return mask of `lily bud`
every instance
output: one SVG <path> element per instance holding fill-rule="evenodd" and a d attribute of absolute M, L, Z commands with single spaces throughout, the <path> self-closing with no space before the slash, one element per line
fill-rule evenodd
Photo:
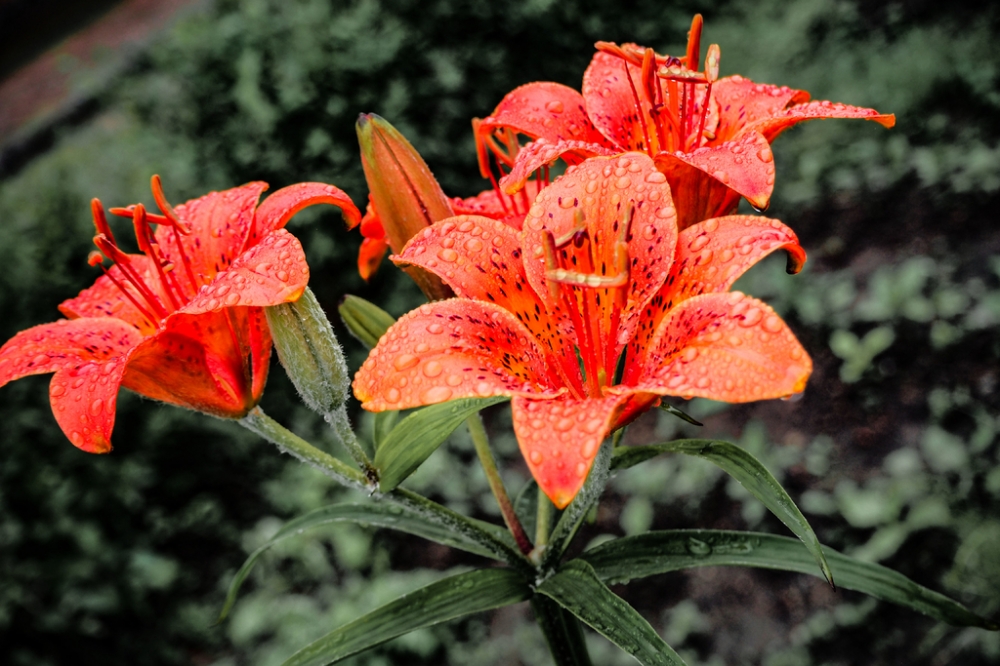
<path fill-rule="evenodd" d="M 360 114 L 356 128 L 361 149 L 362 163 L 372 202 L 382 223 L 390 248 L 396 253 L 400 252 L 409 239 L 434 222 L 453 216 L 453 212 L 446 196 L 424 161 L 409 142 L 389 123 L 375 114 Z M 408 267 L 404 268 L 431 301 L 452 297 L 454 293 L 437 277 L 420 268 Z"/>
<path fill-rule="evenodd" d="M 342 406 L 350 395 L 350 378 L 345 358 L 328 319 L 311 290 L 307 287 L 301 297 L 297 301 L 265 308 L 268 323 L 280 360 L 288 375 L 306 404 L 315 411 L 325 416 Z"/>
<path fill-rule="evenodd" d="M 374 347 L 390 326 L 395 323 L 395 319 L 388 313 L 372 303 L 357 296 L 346 295 L 339 307 L 339 313 L 349 332 L 370 349 Z"/>

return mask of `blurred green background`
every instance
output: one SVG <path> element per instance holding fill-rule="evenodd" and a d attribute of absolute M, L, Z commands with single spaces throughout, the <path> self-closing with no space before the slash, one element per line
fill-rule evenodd
<path fill-rule="evenodd" d="M 803 400 L 731 407 L 696 400 L 685 407 L 707 424 L 698 434 L 732 438 L 763 459 L 802 505 L 825 543 L 866 560 L 884 563 L 989 615 L 1000 611 L 1000 99 L 1000 13 L 986 4 L 854 0 L 636 1 L 220 0 L 171 27 L 123 71 L 104 81 L 78 80 L 94 98 L 83 114 L 53 129 L 51 145 L 21 155 L 0 174 L 0 244 L 6 264 L 0 275 L 0 339 L 57 317 L 56 305 L 91 283 L 89 198 L 97 196 L 107 205 L 150 204 L 149 175 L 159 173 L 173 202 L 260 178 L 275 188 L 307 179 L 334 182 L 363 206 L 366 195 L 353 126 L 359 112 L 382 114 L 410 138 L 451 195 L 472 195 L 485 187 L 478 175 L 469 120 L 489 113 L 506 91 L 531 80 L 555 80 L 578 88 L 595 40 L 632 41 L 680 54 L 692 13 L 706 16 L 705 42 L 722 45 L 722 72 L 809 90 L 814 96 L 896 113 L 894 130 L 858 121 L 813 122 L 784 134 L 775 144 L 778 179 L 771 214 L 795 228 L 811 256 L 804 274 L 786 277 L 779 257 L 754 269 L 738 287 L 769 301 L 785 316 L 817 363 Z M 346 496 L 319 474 L 290 460 L 237 426 L 121 393 L 113 455 L 98 458 L 76 451 L 56 428 L 47 401 L 47 377 L 33 377 L 0 390 L 0 663 L 21 666 L 72 664 L 268 665 L 368 609 L 477 559 L 411 537 L 343 525 L 307 534 L 276 549 L 257 567 L 229 622 L 213 625 L 231 574 L 285 519 Z M 949 627 L 800 575 L 733 569 L 705 569 L 616 588 L 694 665 L 995 664 L 1000 658 L 998 635 Z M 661 458 L 619 476 L 581 542 L 656 528 L 785 529 L 736 484 L 698 459 Z M 413 633 L 353 659 L 354 664 L 547 664 L 547 651 L 525 603 L 496 613 Z M 351 269 L 360 238 L 345 232 L 336 210 L 301 213 L 290 226 L 307 247 L 315 292 L 330 313 L 345 292 L 365 296 L 399 315 L 420 301 L 416 290 L 389 264 L 366 286 Z M 469 443 L 457 434 L 407 484 L 462 511 L 496 520 L 496 510 Z M 321 421 L 295 402 L 293 390 L 276 364 L 262 405 L 296 432 L 334 451 Z M 502 408 L 485 413 L 512 491 L 528 479 L 510 432 L 509 413 Z M 649 413 L 629 430 L 628 441 L 642 444 L 696 431 L 673 417 Z M 590 635 L 595 664 L 633 663 L 601 639 Z M 338 328 L 356 368 L 365 351 Z"/>

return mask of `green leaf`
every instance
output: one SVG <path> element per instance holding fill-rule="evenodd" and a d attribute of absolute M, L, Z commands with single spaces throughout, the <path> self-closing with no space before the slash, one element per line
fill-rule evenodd
<path fill-rule="evenodd" d="M 486 569 L 459 574 L 434 583 L 397 599 L 330 633 L 299 651 L 286 661 L 283 666 L 320 666 L 337 662 L 349 656 L 414 630 L 475 613 L 493 609 L 529 599 L 532 593 L 528 583 L 520 574 L 508 569 Z"/>
<path fill-rule="evenodd" d="M 230 585 L 225 603 L 218 620 L 223 621 L 234 605 L 239 589 L 262 554 L 284 539 L 299 535 L 312 528 L 339 522 L 353 522 L 374 527 L 391 528 L 485 557 L 500 559 L 497 554 L 469 537 L 445 526 L 427 520 L 418 510 L 401 506 L 370 501 L 365 503 L 344 503 L 318 508 L 288 522 L 267 542 L 253 551 L 234 577 Z M 500 540 L 502 530 L 496 526 L 478 521 L 472 521 L 480 528 Z"/>
<path fill-rule="evenodd" d="M 808 521 L 785 490 L 769 471 L 753 456 L 742 448 L 724 441 L 700 439 L 684 439 L 655 445 L 635 447 L 621 447 L 615 450 L 611 469 L 620 469 L 633 466 L 660 453 L 676 452 L 703 458 L 713 463 L 735 478 L 755 497 L 759 500 L 801 540 L 813 555 L 827 581 L 834 586 L 834 580 L 820 543 Z"/>
<path fill-rule="evenodd" d="M 550 536 L 546 550 L 542 557 L 541 570 L 546 571 L 554 567 L 577 531 L 583 519 L 599 499 L 605 488 L 609 477 L 609 468 L 612 458 L 612 445 L 606 442 L 601 446 L 593 463 L 588 477 L 577 495 L 563 511 Z"/>
<path fill-rule="evenodd" d="M 506 396 L 485 398 L 465 398 L 429 406 L 414 412 L 397 424 L 383 441 L 376 452 L 374 463 L 379 472 L 380 491 L 387 492 L 399 485 L 469 417 L 486 407 L 508 400 Z"/>
<path fill-rule="evenodd" d="M 400 414 L 400 411 L 388 411 L 378 412 L 373 414 L 373 421 L 372 432 L 375 449 L 378 449 L 398 422 Z"/>
<path fill-rule="evenodd" d="M 792 538 L 762 533 L 715 530 L 671 530 L 652 532 L 607 542 L 583 554 L 581 558 L 591 564 L 599 577 L 609 584 L 623 583 L 638 578 L 688 568 L 707 566 L 747 566 L 797 572 L 817 576 L 812 556 L 800 542 Z M 916 610 L 948 624 L 998 630 L 997 624 L 981 617 L 947 597 L 915 583 L 901 574 L 880 565 L 858 561 L 824 546 L 824 554 L 840 587 L 857 591 Z"/>
<path fill-rule="evenodd" d="M 585 640 L 579 620 L 571 613 L 549 598 L 541 594 L 537 594 L 531 598 L 531 604 L 537 622 L 545 638 L 556 666 L 592 666 Z"/>
<path fill-rule="evenodd" d="M 692 417 L 685 412 L 674 406 L 663 402 L 659 407 L 660 410 L 675 416 L 686 422 L 696 426 L 703 426 L 703 424 Z"/>
<path fill-rule="evenodd" d="M 663 640 L 638 612 L 604 585 L 591 565 L 578 559 L 570 562 L 536 589 L 538 593 L 546 595 L 646 666 L 679 666 L 685 663 Z"/>
<path fill-rule="evenodd" d="M 525 532 L 530 535 L 534 534 L 536 530 L 537 509 L 538 495 L 538 487 L 534 479 L 530 479 L 518 493 L 513 502 L 515 512 Z"/>

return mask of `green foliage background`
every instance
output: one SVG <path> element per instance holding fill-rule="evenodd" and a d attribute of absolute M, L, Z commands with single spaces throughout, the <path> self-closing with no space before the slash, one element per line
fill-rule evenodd
<path fill-rule="evenodd" d="M 55 305 L 91 283 L 89 198 L 113 205 L 150 201 L 148 175 L 160 172 L 174 202 L 258 178 L 276 188 L 303 180 L 332 181 L 363 205 L 366 196 L 353 127 L 358 112 L 378 112 L 410 137 L 451 195 L 471 195 L 481 190 L 468 120 L 488 114 L 506 91 L 530 80 L 553 80 L 578 87 L 596 40 L 633 41 L 678 54 L 694 11 L 706 17 L 705 41 L 722 45 L 722 70 L 897 114 L 897 129 L 846 121 L 811 123 L 778 139 L 778 184 L 771 212 L 798 231 L 812 258 L 805 274 L 789 279 L 770 261 L 746 277 L 740 288 L 770 301 L 786 316 L 816 360 L 817 370 L 803 401 L 728 408 L 700 401 L 689 406 L 712 433 L 732 437 L 767 462 L 802 504 L 826 544 L 890 566 L 987 614 L 1000 612 L 1000 334 L 1000 235 L 996 225 L 1000 185 L 1000 59 L 997 10 L 961 3 L 771 0 L 756 2 L 440 1 L 220 0 L 208 11 L 178 24 L 105 89 L 91 118 L 61 130 L 54 147 L 0 182 L 0 242 L 6 266 L 0 277 L 0 339 L 56 317 Z M 121 394 L 113 455 L 95 458 L 75 450 L 57 430 L 47 403 L 47 377 L 35 377 L 0 388 L 0 662 L 19 666 L 57 664 L 274 664 L 343 621 L 476 559 L 407 537 L 346 526 L 306 535 L 266 558 L 227 624 L 213 626 L 230 574 L 283 520 L 344 495 L 318 474 L 289 460 L 235 425 Z M 692 664 L 989 664 L 1000 658 L 997 635 L 940 627 L 922 617 L 786 574 L 709 569 L 618 588 Z M 738 487 L 698 460 L 661 459 L 621 475 L 583 540 L 669 527 L 784 529 Z M 544 664 L 549 657 L 526 608 L 414 633 L 352 660 L 358 664 Z M 336 211 L 320 210 L 301 214 L 290 226 L 304 241 L 313 271 L 313 289 L 330 312 L 348 291 L 375 300 L 398 316 L 419 301 L 416 290 L 388 264 L 368 286 L 351 270 L 359 238 L 345 233 Z M 492 500 L 469 444 L 457 435 L 406 483 L 460 510 L 495 518 Z M 267 411 L 305 437 L 333 449 L 320 420 L 294 402 L 294 392 L 276 365 L 264 399 Z M 527 479 L 503 409 L 487 414 L 513 490 Z M 629 440 L 644 443 L 691 431 L 673 417 L 650 415 L 631 428 Z M 627 658 L 591 635 L 595 664 L 629 663 Z M 339 329 L 356 368 L 364 351 Z"/>

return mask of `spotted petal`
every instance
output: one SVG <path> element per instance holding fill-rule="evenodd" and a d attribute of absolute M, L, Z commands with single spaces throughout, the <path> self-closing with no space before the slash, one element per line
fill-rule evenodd
<path fill-rule="evenodd" d="M 242 249 L 254 218 L 256 204 L 262 192 L 266 190 L 268 184 L 261 182 L 252 182 L 237 188 L 211 193 L 177 206 L 173 211 L 190 230 L 190 234 L 180 234 L 174 227 L 163 225 L 156 230 L 156 238 L 161 249 L 183 277 L 187 277 L 186 266 L 177 245 L 179 241 L 186 255 L 198 287 L 211 281 L 215 275 L 228 267 Z"/>
<path fill-rule="evenodd" d="M 641 69 L 616 56 L 599 51 L 593 57 L 584 74 L 582 92 L 586 105 L 586 109 L 592 123 L 611 145 L 619 150 L 647 151 L 651 143 L 656 141 L 655 132 L 649 132 L 654 125 L 648 104 L 638 92 L 642 83 Z M 634 46 L 627 43 L 624 47 Z"/>
<path fill-rule="evenodd" d="M 576 399 L 565 396 L 552 400 L 538 400 L 525 397 L 515 397 L 512 403 L 513 424 L 521 451 L 538 485 L 560 510 L 568 505 L 583 485 L 600 445 L 616 422 L 619 414 L 630 396 L 611 396 L 594 399 Z"/>
<path fill-rule="evenodd" d="M 516 229 L 520 229 L 525 215 L 535 197 L 544 186 L 542 182 L 533 179 L 526 182 L 520 190 L 515 195 L 506 195 L 495 189 L 485 190 L 475 197 L 463 198 L 454 198 L 450 200 L 455 215 L 479 215 L 501 220 L 506 224 Z"/>
<path fill-rule="evenodd" d="M 684 300 L 705 293 L 725 292 L 751 267 L 770 253 L 782 249 L 788 252 L 788 273 L 797 273 L 804 265 L 806 255 L 793 231 L 777 220 L 755 216 L 730 216 L 707 220 L 682 231 L 679 237 L 675 259 L 669 276 L 661 289 L 645 310 L 638 330 L 630 345 L 630 355 L 634 358 L 641 358 L 665 314 Z"/>
<path fill-rule="evenodd" d="M 150 335 L 156 330 L 158 322 L 148 317 L 136 307 L 136 302 L 148 308 L 145 300 L 131 281 L 125 278 L 119 265 L 114 265 L 90 287 L 81 291 L 76 297 L 68 299 L 59 305 L 59 310 L 70 319 L 86 317 L 113 317 L 125 321 L 139 329 L 145 335 Z M 154 277 L 151 261 L 144 255 L 128 255 L 129 262 L 143 278 L 145 285 L 155 293 L 157 297 L 166 302 L 166 295 L 160 287 L 160 282 Z M 115 285 L 115 281 L 129 293 L 128 297 Z"/>
<path fill-rule="evenodd" d="M 533 249 L 532 256 L 524 259 L 528 281 L 545 302 L 550 313 L 557 312 L 557 302 L 550 293 L 543 247 L 545 231 L 558 238 L 573 232 L 581 213 L 592 243 L 578 248 L 573 243 L 558 252 L 566 255 L 566 263 L 575 266 L 580 273 L 589 273 L 602 278 L 614 276 L 618 270 L 619 257 L 616 243 L 623 235 L 628 209 L 632 208 L 631 231 L 627 240 L 628 273 L 624 303 L 614 305 L 610 289 L 593 289 L 597 307 L 593 316 L 602 318 L 601 327 L 609 336 L 617 331 L 617 337 L 603 341 L 612 358 L 617 358 L 617 350 L 633 333 L 638 313 L 661 286 L 669 273 L 677 237 L 676 216 L 665 179 L 655 168 L 651 159 L 640 153 L 629 153 L 618 157 L 591 159 L 574 167 L 540 194 L 525 220 L 523 247 Z M 616 327 L 611 320 L 618 308 L 622 322 Z"/>
<path fill-rule="evenodd" d="M 762 210 L 768 207 L 775 180 L 773 154 L 765 137 L 757 132 L 749 131 L 735 139 L 715 146 L 700 148 L 690 153 L 659 153 L 656 157 L 657 166 L 666 175 L 674 193 L 682 229 L 704 219 L 725 215 L 735 211 L 739 199 L 730 192 L 744 197 L 755 207 Z M 691 173 L 691 168 L 701 173 Z"/>
<path fill-rule="evenodd" d="M 87 452 L 102 453 L 111 450 L 110 437 L 114 422 L 116 397 L 125 360 L 130 350 L 141 342 L 142 336 L 136 328 L 118 319 L 102 317 L 59 321 L 34 327 L 17 334 L 0 349 L 0 386 L 24 376 L 55 372 L 50 388 L 50 401 L 58 423 L 73 444 Z"/>
<path fill-rule="evenodd" d="M 506 95 L 490 116 L 479 122 L 477 126 L 477 144 L 480 148 L 480 164 L 484 177 L 489 173 L 482 148 L 484 139 L 498 129 L 509 129 L 528 136 L 533 139 L 544 138 L 552 141 L 575 140 L 604 144 L 604 139 L 592 124 L 586 113 L 583 96 L 575 90 L 561 84 L 549 82 L 535 82 L 518 87 Z"/>
<path fill-rule="evenodd" d="M 525 327 L 510 313 L 495 304 L 457 298 L 427 304 L 403 316 L 381 339 L 357 374 L 353 384 L 355 394 L 364 408 L 373 411 L 404 409 L 464 397 L 485 397 L 499 395 L 557 395 L 559 384 L 552 379 L 543 352 Z"/>
<path fill-rule="evenodd" d="M 267 234 L 259 243 L 240 255 L 226 270 L 220 273 L 179 311 L 189 314 L 196 314 L 237 306 L 264 307 L 297 300 L 304 290 L 309 278 L 309 270 L 303 249 L 297 238 L 283 228 Z"/>
<path fill-rule="evenodd" d="M 570 164 L 575 164 L 589 157 L 616 155 L 619 151 L 605 147 L 598 143 L 576 140 L 551 141 L 542 138 L 530 143 L 519 151 L 511 172 L 501 179 L 500 185 L 504 192 L 512 195 L 525 187 L 534 172 L 562 158 Z"/>
<path fill-rule="evenodd" d="M 810 97 L 809 92 L 792 89 L 788 87 L 756 83 L 741 76 L 735 75 L 718 80 L 712 87 L 712 96 L 719 108 L 719 121 L 715 141 L 721 143 L 730 140 L 747 128 L 762 120 L 768 119 L 782 113 L 789 105 L 807 102 Z"/>
<path fill-rule="evenodd" d="M 895 124 L 895 114 L 880 114 L 875 109 L 852 106 L 846 104 L 829 102 L 824 100 L 795 105 L 769 118 L 764 118 L 750 125 L 748 129 L 762 133 L 768 141 L 772 141 L 779 134 L 786 129 L 796 124 L 807 120 L 840 118 L 872 120 L 887 128 L 892 128 Z"/>
<path fill-rule="evenodd" d="M 670 311 L 656 332 L 644 362 L 629 365 L 622 383 L 627 386 L 610 388 L 611 393 L 643 392 L 686 397 L 702 397 L 725 402 L 746 402 L 794 395 L 803 391 L 812 369 L 812 361 L 784 322 L 764 303 L 738 292 L 706 294 L 688 299 Z"/>

